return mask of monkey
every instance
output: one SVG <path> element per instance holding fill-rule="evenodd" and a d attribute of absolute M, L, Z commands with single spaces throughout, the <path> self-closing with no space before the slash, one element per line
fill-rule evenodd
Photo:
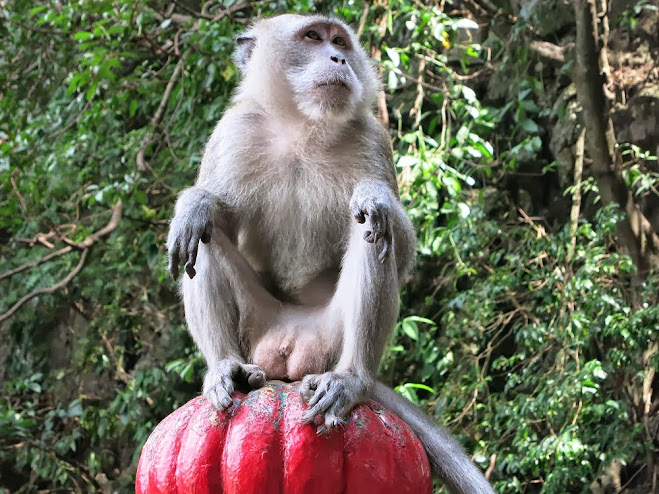
<path fill-rule="evenodd" d="M 207 365 L 202 394 L 220 411 L 229 407 L 238 382 L 257 389 L 268 379 L 300 381 L 300 393 L 309 406 L 302 419 L 309 424 L 321 417 L 318 434 L 340 425 L 354 406 L 372 397 L 408 422 L 425 446 L 434 470 L 453 494 L 493 493 L 491 486 L 454 438 L 404 398 L 376 380 L 377 368 L 397 319 L 400 287 L 414 263 L 416 248 L 414 229 L 400 202 L 390 137 L 372 112 L 381 81 L 373 63 L 360 45 L 353 30 L 338 18 L 287 14 L 257 21 L 237 38 L 234 59 L 242 76 L 232 99 L 206 144 L 195 185 L 179 193 L 167 241 L 170 274 L 177 280 L 181 264 L 185 271 L 180 284 L 187 326 Z"/>

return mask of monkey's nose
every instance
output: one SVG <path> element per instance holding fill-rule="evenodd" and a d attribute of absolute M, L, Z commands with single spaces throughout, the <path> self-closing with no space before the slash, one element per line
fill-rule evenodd
<path fill-rule="evenodd" d="M 333 55 L 330 57 L 333 62 L 337 63 L 346 64 L 346 60 L 343 58 L 342 57 L 340 58 L 337 56 Z"/>

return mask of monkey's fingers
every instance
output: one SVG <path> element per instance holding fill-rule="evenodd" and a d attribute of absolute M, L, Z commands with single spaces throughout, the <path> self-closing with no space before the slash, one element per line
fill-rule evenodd
<path fill-rule="evenodd" d="M 368 242 L 369 243 L 374 243 L 375 241 L 374 234 L 372 231 L 368 230 L 366 231 L 365 231 L 363 236 L 364 240 Z"/>
<path fill-rule="evenodd" d="M 175 245 L 170 252 L 168 269 L 173 279 L 177 280 L 179 273 L 179 260 L 178 245 Z"/>
<path fill-rule="evenodd" d="M 383 231 L 383 220 L 382 216 L 380 212 L 375 205 L 369 208 L 367 214 L 368 214 L 372 228 L 374 232 L 378 233 Z"/>
<path fill-rule="evenodd" d="M 188 245 L 187 256 L 187 261 L 185 264 L 185 270 L 191 279 L 196 275 L 196 270 L 193 268 L 196 263 L 198 248 L 199 238 L 195 235 L 193 235 Z"/>
<path fill-rule="evenodd" d="M 383 242 L 383 247 L 381 251 L 378 255 L 378 260 L 381 264 L 384 263 L 388 256 L 390 248 L 390 241 L 385 235 L 385 238 Z"/>
<path fill-rule="evenodd" d="M 378 255 L 378 261 L 383 264 L 387 258 L 389 254 L 392 241 L 392 234 L 390 230 L 390 226 L 388 217 L 384 216 L 384 233 L 382 236 L 383 240 L 383 244 L 382 249 Z"/>
<path fill-rule="evenodd" d="M 196 275 L 196 271 L 191 262 L 192 261 L 188 261 L 187 263 L 186 261 L 184 268 L 186 272 L 190 278 L 191 280 Z"/>
<path fill-rule="evenodd" d="M 203 233 L 201 236 L 201 242 L 205 243 L 209 243 L 210 242 L 212 233 L 213 225 L 212 223 L 208 223 L 205 228 Z"/>

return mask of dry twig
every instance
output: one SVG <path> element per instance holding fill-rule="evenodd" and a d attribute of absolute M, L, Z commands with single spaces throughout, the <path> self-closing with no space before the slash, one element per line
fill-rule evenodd
<path fill-rule="evenodd" d="M 100 238 L 112 232 L 118 225 L 121 218 L 123 207 L 121 200 L 119 200 L 114 207 L 112 216 L 109 222 L 105 227 L 91 235 L 81 242 L 74 245 L 83 250 L 79 261 L 75 268 L 64 278 L 60 281 L 52 286 L 35 290 L 24 296 L 20 299 L 8 310 L 4 313 L 0 315 L 0 324 L 7 320 L 15 314 L 17 310 L 30 300 L 38 296 L 53 293 L 65 287 L 80 273 L 83 268 L 90 249 Z"/>
<path fill-rule="evenodd" d="M 148 165 L 145 159 L 145 152 L 147 147 L 152 141 L 154 134 L 154 130 L 161 122 L 168 102 L 177 80 L 184 67 L 184 61 L 188 53 L 187 51 L 179 60 L 170 78 L 162 97 L 158 108 L 151 120 L 151 126 L 144 137 L 137 154 L 136 161 L 139 170 L 144 171 Z"/>

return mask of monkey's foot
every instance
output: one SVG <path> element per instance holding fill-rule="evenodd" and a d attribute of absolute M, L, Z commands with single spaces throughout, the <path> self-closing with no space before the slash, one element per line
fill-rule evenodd
<path fill-rule="evenodd" d="M 300 388 L 301 395 L 308 404 L 309 408 L 303 415 L 302 420 L 307 423 L 313 422 L 317 415 L 321 415 L 322 421 L 317 430 L 319 434 L 328 432 L 333 427 L 343 424 L 343 420 L 354 407 L 365 400 L 367 396 L 367 387 L 363 380 L 350 373 L 344 372 L 328 372 L 323 374 L 311 374 L 303 378 Z"/>
<path fill-rule="evenodd" d="M 249 388 L 254 389 L 261 387 L 265 382 L 266 378 L 265 373 L 260 367 L 256 365 L 239 363 L 233 360 L 226 359 L 219 362 L 219 364 L 209 369 L 204 378 L 203 391 L 204 396 L 209 400 L 214 407 L 222 412 L 232 404 L 232 397 L 236 384 L 242 385 L 246 384 Z"/>

